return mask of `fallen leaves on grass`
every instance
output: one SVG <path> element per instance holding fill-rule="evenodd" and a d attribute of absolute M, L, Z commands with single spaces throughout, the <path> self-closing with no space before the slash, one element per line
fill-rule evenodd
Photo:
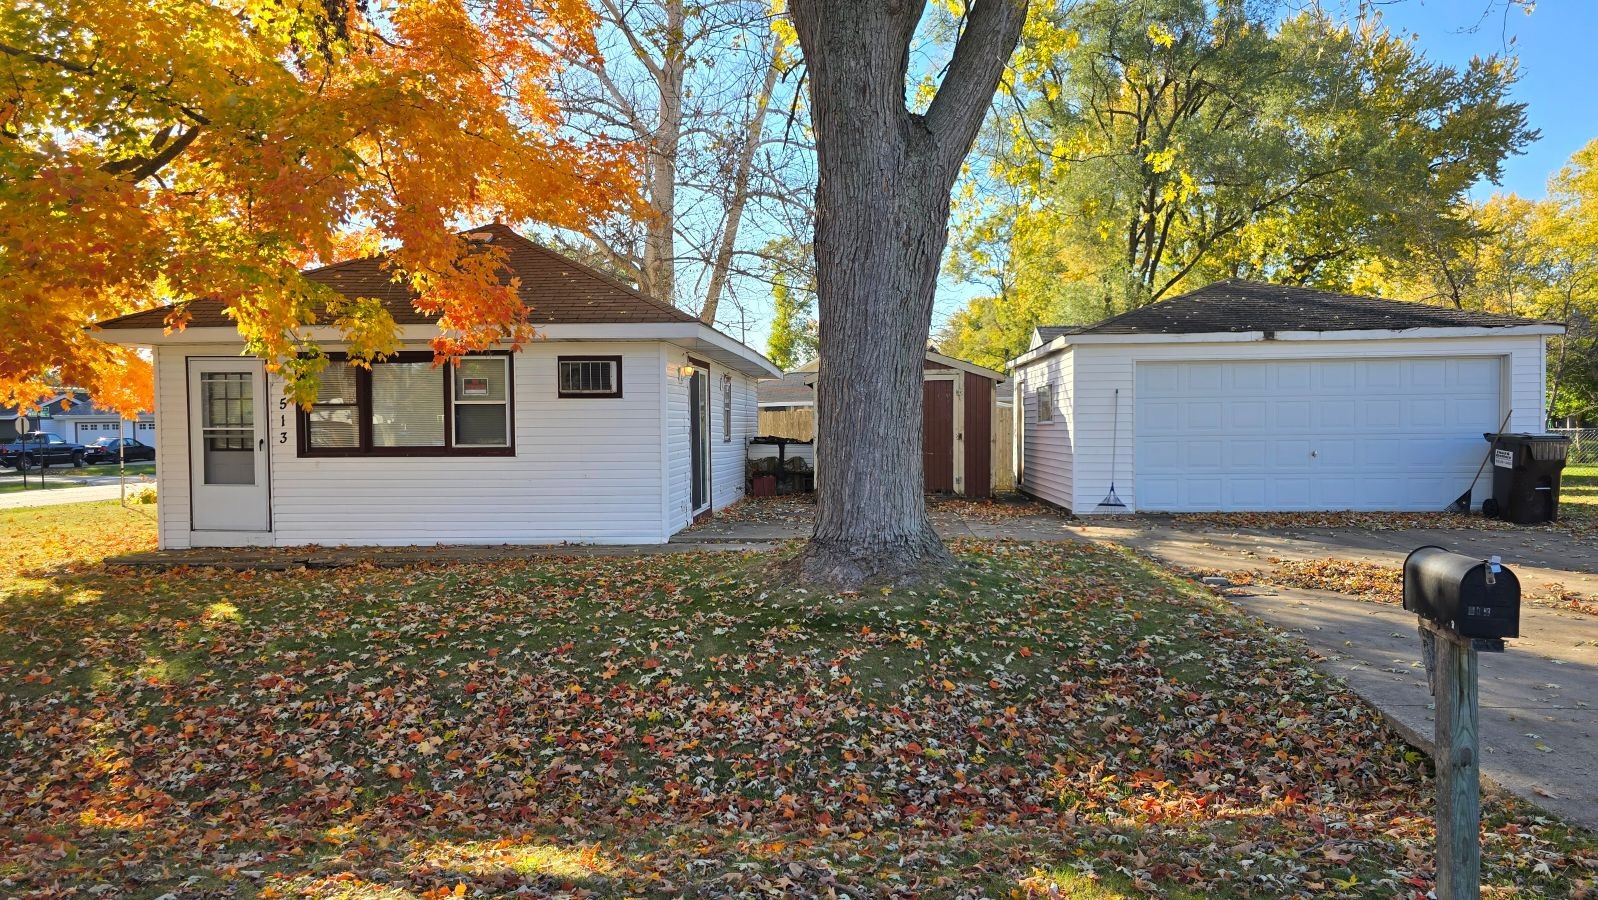
<path fill-rule="evenodd" d="M 1307 666 L 1300 646 L 1243 621 L 1203 593 L 1117 550 L 1081 545 L 961 544 L 961 568 L 939 589 L 847 598 L 800 594 L 769 582 L 770 557 L 703 555 L 222 573 L 213 570 L 72 572 L 13 589 L 0 629 L 0 849 L 0 885 L 9 896 L 48 896 L 74 892 L 409 897 L 624 894 L 993 896 L 1103 887 L 1106 894 L 1421 896 L 1431 887 L 1432 789 L 1425 762 L 1344 686 Z M 1562 894 L 1598 868 L 1594 841 L 1513 801 L 1492 801 L 1483 833 L 1487 885 L 1530 895 Z"/>
<path fill-rule="evenodd" d="M 1381 603 L 1401 605 L 1403 594 L 1403 572 L 1401 567 L 1365 561 L 1338 559 L 1312 560 L 1271 560 L 1273 569 L 1248 573 L 1249 582 L 1238 581 L 1238 573 L 1225 573 L 1236 583 L 1266 583 L 1333 592 Z M 1522 604 L 1598 616 L 1598 604 L 1556 583 L 1538 585 L 1522 582 Z"/>
<path fill-rule="evenodd" d="M 36 574 L 45 569 L 87 570 L 109 555 L 152 550 L 156 547 L 155 508 L 152 504 L 125 509 L 116 500 L 0 510 L 0 589 L 14 578 Z"/>

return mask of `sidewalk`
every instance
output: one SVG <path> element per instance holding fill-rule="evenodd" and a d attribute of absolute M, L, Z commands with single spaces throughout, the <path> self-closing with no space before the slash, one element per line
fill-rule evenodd
<path fill-rule="evenodd" d="M 46 490 L 29 490 L 0 494 L 0 509 L 9 509 L 60 505 L 118 499 L 120 495 L 119 485 L 113 479 L 112 483 L 78 487 L 52 487 Z M 130 480 L 128 484 L 129 493 L 148 486 L 154 486 L 155 482 L 141 482 Z"/>

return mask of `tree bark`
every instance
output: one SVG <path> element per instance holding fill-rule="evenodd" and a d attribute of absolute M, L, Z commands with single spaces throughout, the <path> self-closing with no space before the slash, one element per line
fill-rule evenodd
<path fill-rule="evenodd" d="M 645 225 L 643 268 L 645 292 L 668 304 L 674 303 L 676 254 L 675 249 L 677 159 L 681 140 L 683 91 L 687 60 L 685 37 L 686 14 L 683 0 L 665 0 L 666 19 L 661 44 L 663 52 L 654 72 L 659 92 L 659 115 L 656 130 L 648 142 L 647 172 L 653 213 Z"/>
<path fill-rule="evenodd" d="M 743 136 L 737 159 L 724 225 L 713 263 L 705 299 L 699 314 L 700 321 L 714 327 L 719 306 L 719 299 L 728 279 L 744 210 L 749 198 L 749 186 L 755 159 L 764 131 L 764 123 L 780 71 L 782 44 L 774 34 L 769 40 L 770 58 L 754 111 Z"/>
<path fill-rule="evenodd" d="M 808 69 L 818 168 L 815 249 L 821 344 L 817 390 L 819 506 L 814 534 L 799 562 L 804 582 L 846 589 L 919 577 L 940 568 L 950 558 L 927 517 L 923 488 L 923 366 L 939 264 L 946 241 L 952 184 L 979 128 L 1024 20 L 1026 0 L 974 0 L 937 94 L 924 115 L 911 113 L 905 103 L 910 44 L 925 2 L 859 2 L 855 0 L 794 0 L 790 7 Z"/>

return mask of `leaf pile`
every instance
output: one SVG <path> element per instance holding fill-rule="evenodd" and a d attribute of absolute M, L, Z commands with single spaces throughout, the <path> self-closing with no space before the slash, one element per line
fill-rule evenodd
<path fill-rule="evenodd" d="M 772 585 L 770 556 L 687 555 L 255 572 L 87 570 L 16 582 L 0 602 L 0 895 L 423 897 L 529 895 L 993 896 L 1091 889 L 1131 894 L 1421 896 L 1432 887 L 1429 766 L 1351 692 L 1306 664 L 1301 647 L 1247 623 L 1206 593 L 1120 551 L 1080 544 L 961 544 L 961 567 L 940 589 L 833 598 Z M 1483 829 L 1486 883 L 1501 894 L 1568 895 L 1598 870 L 1596 841 L 1513 800 L 1493 799 Z"/>

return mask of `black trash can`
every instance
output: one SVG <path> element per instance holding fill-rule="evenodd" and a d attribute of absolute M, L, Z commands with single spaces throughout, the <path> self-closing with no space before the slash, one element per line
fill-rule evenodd
<path fill-rule="evenodd" d="M 1484 514 L 1519 524 L 1536 524 L 1554 521 L 1557 517 L 1561 474 L 1568 456 L 1569 438 L 1563 435 L 1518 433 L 1488 433 L 1483 436 L 1493 444 L 1493 496 L 1482 505 Z"/>

